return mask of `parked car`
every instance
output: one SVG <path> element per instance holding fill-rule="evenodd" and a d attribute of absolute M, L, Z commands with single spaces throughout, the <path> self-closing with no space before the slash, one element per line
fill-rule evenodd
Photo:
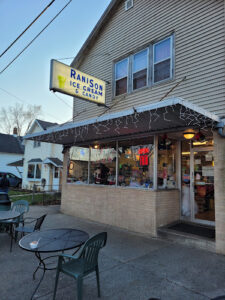
<path fill-rule="evenodd" d="M 3 192 L 0 192 L 0 211 L 7 210 L 9 210 L 11 206 L 11 202 L 9 197 L 7 193 Z"/>
<path fill-rule="evenodd" d="M 0 172 L 0 181 L 5 173 L 9 181 L 10 185 L 10 187 L 21 187 L 22 183 L 22 178 L 20 178 L 13 174 L 8 172 Z"/>

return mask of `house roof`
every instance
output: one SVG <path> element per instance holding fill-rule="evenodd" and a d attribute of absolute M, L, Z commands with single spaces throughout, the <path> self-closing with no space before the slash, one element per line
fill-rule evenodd
<path fill-rule="evenodd" d="M 50 127 L 57 125 L 58 125 L 58 123 L 54 123 L 41 120 L 37 119 L 36 120 L 38 123 L 43 129 L 44 130 L 45 130 Z"/>
<path fill-rule="evenodd" d="M 33 163 L 31 162 L 35 163 L 38 163 L 43 161 L 39 158 L 35 158 L 30 160 L 29 159 L 28 163 Z"/>
<path fill-rule="evenodd" d="M 24 159 L 20 160 L 18 160 L 10 163 L 6 165 L 8 165 L 8 166 L 23 167 L 23 163 Z"/>
<path fill-rule="evenodd" d="M 63 162 L 59 159 L 55 157 L 50 157 L 46 158 L 43 162 L 45 164 L 51 164 L 57 167 L 63 167 Z"/>
<path fill-rule="evenodd" d="M 47 142 L 71 146 L 72 145 L 87 145 L 93 142 L 109 139 L 110 140 L 121 138 L 125 138 L 137 135 L 152 134 L 162 132 L 176 132 L 188 128 L 199 129 L 214 128 L 217 123 L 221 121 L 219 117 L 195 105 L 180 98 L 171 98 L 163 101 L 143 106 L 139 106 L 118 112 L 104 115 L 100 117 L 90 119 L 79 122 L 65 124 L 61 126 L 54 127 L 42 132 L 31 134 L 24 137 L 27 139 L 32 139 Z"/>
<path fill-rule="evenodd" d="M 41 131 L 43 130 L 47 130 L 50 127 L 58 125 L 58 123 L 55 123 L 44 121 L 45 120 L 35 119 L 32 124 L 27 133 L 27 134 L 31 134 L 33 131 L 35 127 L 35 126 L 39 126 Z"/>
<path fill-rule="evenodd" d="M 78 66 L 82 60 L 83 58 L 90 49 L 91 47 L 91 43 L 95 41 L 99 33 L 104 26 L 112 15 L 116 9 L 122 1 L 123 0 L 111 0 L 110 4 L 108 6 L 101 17 L 83 45 L 78 53 L 74 59 L 71 64 L 71 66 Z"/>
<path fill-rule="evenodd" d="M 6 153 L 23 154 L 24 154 L 24 147 L 22 144 L 22 138 L 13 135 L 5 134 L 0 133 L 0 152 Z"/>

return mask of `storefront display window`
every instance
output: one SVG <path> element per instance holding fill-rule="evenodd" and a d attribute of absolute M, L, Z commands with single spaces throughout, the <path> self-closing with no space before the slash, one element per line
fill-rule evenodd
<path fill-rule="evenodd" d="M 159 136 L 158 149 L 158 189 L 168 189 L 175 188 L 177 187 L 176 178 L 176 144 L 177 142 L 168 138 L 167 135 L 162 135 L 164 136 Z"/>
<path fill-rule="evenodd" d="M 88 170 L 89 152 L 89 148 L 75 147 L 71 147 L 70 150 L 70 158 L 68 166 L 68 173 L 67 182 L 73 183 L 73 182 L 77 184 L 88 183 Z"/>
<path fill-rule="evenodd" d="M 90 158 L 91 156 L 90 167 L 90 183 L 93 184 L 111 185 L 115 185 L 116 183 L 116 142 L 115 145 L 109 146 L 96 145 L 95 147 L 91 148 L 91 153 Z"/>
<path fill-rule="evenodd" d="M 177 159 L 177 141 L 169 138 L 165 135 L 158 136 L 158 148 L 157 173 L 154 173 L 154 137 L 152 136 L 143 138 L 112 142 L 105 144 L 93 144 L 86 147 L 70 147 L 70 159 L 68 163 L 68 174 L 67 183 L 104 185 L 137 188 L 153 189 L 154 185 L 154 174 L 157 175 L 157 189 L 168 189 L 177 188 L 177 173 L 176 169 Z"/>
<path fill-rule="evenodd" d="M 146 188 L 153 188 L 153 166 L 154 156 L 153 137 L 142 140 L 136 140 L 128 142 L 120 142 L 119 145 L 119 154 L 118 152 L 119 158 L 118 185 L 121 186 L 133 187 Z"/>

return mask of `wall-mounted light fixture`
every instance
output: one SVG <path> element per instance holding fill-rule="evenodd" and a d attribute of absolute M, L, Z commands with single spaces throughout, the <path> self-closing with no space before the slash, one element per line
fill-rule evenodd
<path fill-rule="evenodd" d="M 192 129 L 188 129 L 184 132 L 183 133 L 184 138 L 189 140 L 193 138 L 195 135 L 195 131 Z"/>

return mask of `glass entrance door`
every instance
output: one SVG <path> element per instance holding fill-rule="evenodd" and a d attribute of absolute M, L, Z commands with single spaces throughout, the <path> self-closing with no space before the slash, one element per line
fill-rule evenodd
<path fill-rule="evenodd" d="M 187 141 L 183 141 L 181 147 L 182 151 L 181 158 L 181 217 L 185 219 L 190 220 L 192 219 L 192 209 L 190 183 L 190 145 Z"/>
<path fill-rule="evenodd" d="M 194 219 L 197 221 L 206 221 L 203 223 L 215 222 L 214 192 L 214 166 L 213 151 L 204 149 L 203 147 L 199 149 L 194 149 L 194 153 L 192 150 L 193 160 L 193 181 L 192 185 L 193 189 L 192 192 L 194 203 Z"/>
<path fill-rule="evenodd" d="M 181 170 L 181 180 L 182 184 L 181 191 L 181 218 L 187 220 L 194 222 L 208 224 L 212 225 L 215 220 L 214 193 L 214 167 L 213 148 L 212 146 L 208 147 L 191 147 L 190 142 L 184 140 L 182 143 Z"/>

